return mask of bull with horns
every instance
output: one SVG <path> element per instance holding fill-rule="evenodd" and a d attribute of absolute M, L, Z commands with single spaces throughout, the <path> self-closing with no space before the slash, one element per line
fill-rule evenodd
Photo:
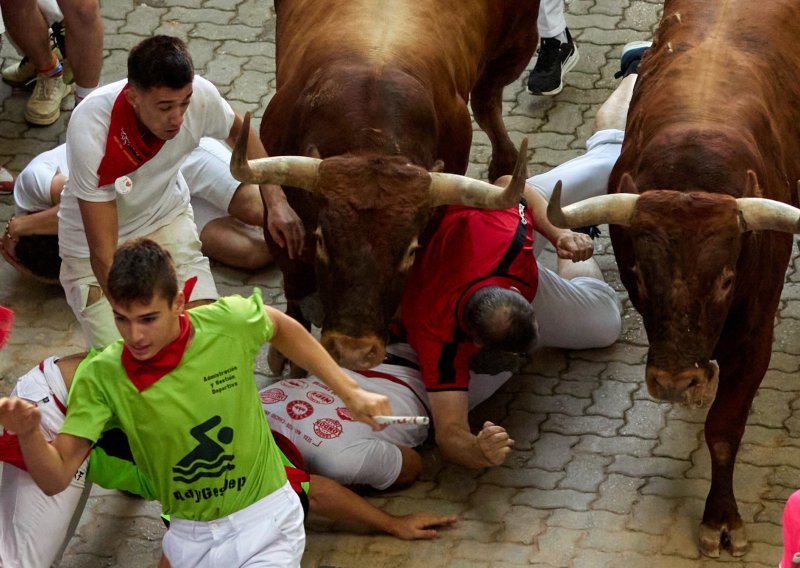
<path fill-rule="evenodd" d="M 518 153 L 502 124 L 502 88 L 518 77 L 536 49 L 538 0 L 472 0 L 420 0 L 321 2 L 314 0 L 277 0 L 277 90 L 262 120 L 261 137 L 271 161 L 247 164 L 239 147 L 232 172 L 240 181 L 283 184 L 287 198 L 307 229 L 303 257 L 293 260 L 267 235 L 267 242 L 283 275 L 288 314 L 303 322 L 322 326 L 322 343 L 342 365 L 356 369 L 372 367 L 382 361 L 388 325 L 398 306 L 405 279 L 434 208 L 448 202 L 503 209 L 517 203 L 525 178 L 526 145 Z M 472 128 L 467 101 L 492 144 L 489 179 L 513 172 L 519 156 L 517 181 L 502 192 L 496 187 L 463 177 L 468 165 Z M 269 361 L 274 372 L 282 368 L 286 358 L 272 349 Z"/>
<path fill-rule="evenodd" d="M 711 483 L 699 535 L 701 553 L 715 558 L 726 545 L 734 556 L 746 553 L 747 539 L 732 487 L 734 466 L 750 406 L 770 361 L 774 322 L 792 246 L 792 234 L 800 232 L 800 214 L 795 186 L 800 174 L 800 88 L 796 79 L 800 69 L 800 54 L 785 48 L 800 35 L 800 5 L 794 0 L 780 0 L 760 5 L 756 13 L 748 0 L 700 3 L 689 0 L 668 0 L 654 44 L 643 59 L 628 116 L 625 143 L 609 182 L 610 194 L 560 208 L 560 191 L 554 192 L 549 211 L 551 222 L 563 228 L 608 222 L 621 278 L 643 320 L 649 342 L 645 379 L 650 395 L 658 399 L 710 406 L 705 425 L 705 437 L 712 459 Z"/>

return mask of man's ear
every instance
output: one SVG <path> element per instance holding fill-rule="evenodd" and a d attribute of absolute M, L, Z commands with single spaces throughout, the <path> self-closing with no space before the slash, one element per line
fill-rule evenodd
<path fill-rule="evenodd" d="M 134 109 L 137 109 L 139 101 L 138 97 L 138 93 L 135 88 L 129 84 L 129 88 L 124 90 L 124 94 L 127 101 Z"/>
<path fill-rule="evenodd" d="M 186 305 L 185 296 L 183 291 L 178 291 L 173 302 L 172 308 L 174 313 L 177 315 L 181 314 L 184 310 Z"/>

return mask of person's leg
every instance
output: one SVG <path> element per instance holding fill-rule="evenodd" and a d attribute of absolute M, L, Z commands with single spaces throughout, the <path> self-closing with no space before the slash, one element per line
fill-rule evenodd
<path fill-rule="evenodd" d="M 579 59 L 579 52 L 567 27 L 564 15 L 564 0 L 543 0 L 540 4 L 537 26 L 541 40 L 538 58 L 535 65 L 528 78 L 527 84 L 529 93 L 536 95 L 555 95 L 563 89 L 563 78 L 577 63 Z"/>
<path fill-rule="evenodd" d="M 598 110 L 595 120 L 596 127 L 596 131 L 611 129 L 624 131 L 626 124 L 628 109 L 638 75 L 636 74 L 630 74 L 625 77 Z"/>
<path fill-rule="evenodd" d="M 76 105 L 99 85 L 103 54 L 103 26 L 100 11 L 99 0 L 59 0 L 58 3 L 64 16 L 64 22 L 66 30 L 66 46 L 74 77 Z"/>
<path fill-rule="evenodd" d="M 17 46 L 24 53 L 37 69 L 47 68 L 51 62 L 52 54 L 50 50 L 48 26 L 35 0 L 0 0 L 0 8 L 7 32 Z"/>
<path fill-rule="evenodd" d="M 249 225 L 261 228 L 263 227 L 264 211 L 263 204 L 258 186 L 253 184 L 241 184 L 237 189 L 228 207 L 228 213 L 240 221 Z"/>
<path fill-rule="evenodd" d="M 228 216 L 214 219 L 206 224 L 199 235 L 202 245 L 202 253 L 209 258 L 232 267 L 248 270 L 254 270 L 265 267 L 272 259 L 263 236 L 260 236 L 236 219 Z"/>
<path fill-rule="evenodd" d="M 67 301 L 81 326 L 87 346 L 92 346 L 101 349 L 117 340 L 120 336 L 115 324 L 112 310 L 107 299 L 103 294 L 95 277 L 88 258 L 73 258 L 67 257 L 62 259 L 60 275 L 59 279 L 64 290 Z"/>
<path fill-rule="evenodd" d="M 160 228 L 147 236 L 168 250 L 175 264 L 176 272 L 181 286 L 189 279 L 197 275 L 197 279 L 190 302 L 197 302 L 201 300 L 214 301 L 219 297 L 211 271 L 208 258 L 201 253 L 201 244 L 191 212 L 187 211 L 176 218 L 167 225 Z"/>
<path fill-rule="evenodd" d="M 567 26 L 564 14 L 564 0 L 541 0 L 539 8 L 539 12 L 537 22 L 537 27 L 540 38 L 555 38 L 565 33 Z"/>
<path fill-rule="evenodd" d="M 584 349 L 605 347 L 615 342 L 621 330 L 621 311 L 619 301 L 613 288 L 597 277 L 602 276 L 594 259 L 580 263 L 573 263 L 565 273 L 572 280 L 561 276 L 539 264 L 539 280 L 537 293 L 532 304 L 539 324 L 539 345 L 552 347 L 572 349 Z"/>

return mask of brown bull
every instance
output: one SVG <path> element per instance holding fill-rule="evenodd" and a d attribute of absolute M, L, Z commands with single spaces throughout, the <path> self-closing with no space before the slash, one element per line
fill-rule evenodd
<path fill-rule="evenodd" d="M 643 60 L 629 112 L 624 147 L 610 178 L 610 194 L 559 210 L 555 194 L 550 219 L 563 227 L 608 222 L 621 278 L 643 320 L 650 345 L 646 373 L 647 388 L 654 398 L 698 404 L 712 402 L 704 430 L 712 461 L 712 479 L 700 531 L 700 550 L 708 556 L 718 556 L 721 542 L 735 555 L 745 554 L 747 541 L 733 490 L 734 463 L 752 400 L 767 369 L 772 349 L 773 323 L 791 251 L 793 233 L 799 230 L 796 187 L 800 174 L 800 53 L 790 48 L 800 36 L 800 4 L 795 0 L 776 0 L 755 5 L 749 0 L 705 1 L 669 0 L 653 46 Z"/>
<path fill-rule="evenodd" d="M 322 309 L 323 343 L 342 364 L 355 368 L 374 366 L 382 360 L 387 326 L 398 305 L 401 291 L 421 234 L 428 224 L 432 207 L 439 204 L 464 202 L 496 208 L 512 206 L 519 197 L 510 193 L 503 198 L 462 198 L 459 184 L 476 185 L 475 180 L 456 179 L 447 199 L 432 197 L 430 171 L 465 174 L 473 132 L 467 102 L 470 98 L 476 121 L 487 132 L 492 144 L 490 179 L 513 172 L 518 154 L 507 134 L 502 119 L 501 89 L 519 76 L 536 48 L 538 0 L 355 0 L 324 2 L 313 0 L 276 0 L 277 28 L 277 90 L 263 117 L 261 136 L 269 156 L 294 156 L 293 171 L 313 172 L 289 181 L 276 168 L 250 164 L 264 175 L 248 174 L 245 160 L 237 157 L 239 180 L 282 183 L 290 203 L 303 221 L 307 233 L 304 258 L 292 262 L 267 234 L 267 242 L 283 274 L 288 313 L 302 322 L 301 303 L 318 291 Z M 497 188 L 483 187 L 477 193 L 498 194 Z M 282 362 L 272 357 L 273 371 Z"/>

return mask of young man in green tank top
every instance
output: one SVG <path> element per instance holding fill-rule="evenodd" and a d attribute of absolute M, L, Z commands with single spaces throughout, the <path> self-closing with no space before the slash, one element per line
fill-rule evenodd
<path fill-rule="evenodd" d="M 118 249 L 108 279 L 109 298 L 122 339 L 79 365 L 69 397 L 69 413 L 58 437 L 49 445 L 41 434 L 37 407 L 19 399 L 0 398 L 0 425 L 17 433 L 29 473 L 46 494 L 56 494 L 64 489 L 100 434 L 112 424 L 126 432 L 135 461 L 152 482 L 155 494 L 173 520 L 163 542 L 164 553 L 172 566 L 237 566 L 257 560 L 267 566 L 299 566 L 304 544 L 301 507 L 297 497 L 288 484 L 281 459 L 266 423 L 253 378 L 254 359 L 264 341 L 269 341 L 294 361 L 324 380 L 348 405 L 354 418 L 378 428 L 371 416 L 391 414 L 387 398 L 360 390 L 356 382 L 343 372 L 302 326 L 281 312 L 263 304 L 258 288 L 248 299 L 233 295 L 185 313 L 186 294 L 178 289 L 173 263 L 167 252 L 152 240 L 141 239 L 127 243 Z"/>

